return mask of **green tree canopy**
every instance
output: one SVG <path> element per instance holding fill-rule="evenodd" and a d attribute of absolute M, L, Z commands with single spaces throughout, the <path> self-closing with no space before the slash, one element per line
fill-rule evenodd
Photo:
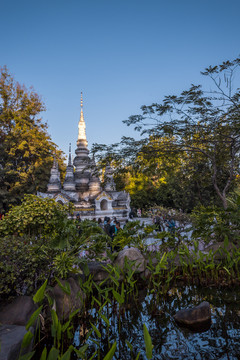
<path fill-rule="evenodd" d="M 113 159 L 123 166 L 136 166 L 139 158 L 148 159 L 148 168 L 152 167 L 156 160 L 162 158 L 168 159 L 169 156 L 182 154 L 181 158 L 185 165 L 185 175 L 195 180 L 201 179 L 198 183 L 201 193 L 210 181 L 212 188 L 225 209 L 227 208 L 227 194 L 231 189 L 239 173 L 240 127 L 240 89 L 234 85 L 239 78 L 240 57 L 232 61 L 227 61 L 217 66 L 207 68 L 202 74 L 211 81 L 211 87 L 206 90 L 200 85 L 191 85 L 190 89 L 182 92 L 179 96 L 175 95 L 166 96 L 161 103 L 155 103 L 149 106 L 141 106 L 142 114 L 130 116 L 128 120 L 124 121 L 128 126 L 133 125 L 140 134 L 140 140 L 123 136 L 121 143 L 107 147 L 95 145 L 94 152 L 100 151 L 102 157 L 109 160 Z M 208 181 L 204 181 L 204 177 L 208 177 Z"/>
<path fill-rule="evenodd" d="M 47 132 L 47 125 L 42 122 L 40 115 L 45 109 L 44 105 L 38 94 L 32 89 L 28 90 L 13 79 L 5 66 L 0 73 L 0 157 L 1 161 L 0 166 L 0 209 L 8 209 L 10 204 L 19 204 L 25 193 L 36 193 L 36 191 L 45 191 L 47 183 L 49 179 L 50 169 L 52 165 L 54 155 L 57 157 L 61 167 L 63 167 L 62 153 L 58 150 L 56 145 L 52 142 L 50 137 Z"/>

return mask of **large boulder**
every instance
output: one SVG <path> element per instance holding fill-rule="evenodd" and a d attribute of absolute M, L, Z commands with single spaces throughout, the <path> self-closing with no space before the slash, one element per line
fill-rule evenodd
<path fill-rule="evenodd" d="M 20 351 L 21 351 L 21 355 L 23 355 L 31 351 L 32 349 L 33 341 L 34 337 L 32 337 L 32 340 L 29 345 L 21 350 L 21 345 L 24 337 L 27 331 L 24 326 L 12 325 L 1 325 L 0 328 L 0 360 L 15 360 L 19 359 Z M 31 326 L 30 330 L 33 334 L 33 329 Z"/>
<path fill-rule="evenodd" d="M 108 278 L 109 274 L 103 267 L 103 266 L 107 267 L 107 263 L 99 262 L 89 262 L 88 265 L 89 273 L 92 274 L 93 278 L 93 281 L 98 282 L 100 282 Z"/>
<path fill-rule="evenodd" d="M 25 326 L 30 318 L 32 314 L 37 308 L 36 304 L 33 301 L 31 297 L 27 296 L 19 296 L 13 300 L 13 302 L 5 306 L 0 312 L 0 323 L 3 324 L 14 325 L 18 325 Z"/>
<path fill-rule="evenodd" d="M 232 254 L 236 248 L 239 248 L 239 245 L 236 245 L 230 242 L 229 243 L 225 248 L 225 246 L 224 242 L 214 242 L 214 243 L 204 248 L 204 252 L 208 253 L 211 250 L 214 254 L 214 259 L 217 260 L 222 260 L 226 258 L 228 253 Z"/>
<path fill-rule="evenodd" d="M 70 285 L 70 294 L 68 294 L 57 284 L 53 289 L 52 295 L 55 301 L 56 305 L 56 312 L 59 318 L 64 320 L 68 319 L 71 313 L 72 312 L 78 309 L 82 308 L 85 297 L 85 295 L 81 289 L 77 281 L 75 280 L 72 277 L 66 280 L 61 280 L 61 283 L 65 288 L 67 283 Z"/>
<path fill-rule="evenodd" d="M 209 328 L 211 324 L 211 311 L 209 302 L 203 301 L 201 304 L 193 308 L 180 310 L 174 316 L 175 321 L 180 325 L 183 326 L 187 327 L 192 330 L 195 331 L 203 331 L 209 329 Z"/>
<path fill-rule="evenodd" d="M 127 248 L 120 251 L 118 255 L 113 264 L 114 266 L 118 266 L 120 269 L 124 270 L 125 262 L 125 258 L 130 261 L 134 261 L 133 269 L 137 272 L 135 273 L 141 273 L 145 271 L 146 267 L 146 261 L 145 259 L 139 250 L 136 248 L 130 247 L 132 248 Z"/>

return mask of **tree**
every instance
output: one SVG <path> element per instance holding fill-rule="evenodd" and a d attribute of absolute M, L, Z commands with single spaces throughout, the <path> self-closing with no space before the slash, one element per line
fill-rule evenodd
<path fill-rule="evenodd" d="M 135 126 L 135 130 L 140 132 L 141 136 L 140 141 L 127 137 L 123 137 L 121 143 L 114 147 L 105 148 L 96 146 L 94 150 L 106 151 L 104 156 L 117 159 L 118 163 L 122 158 L 122 164 L 127 165 L 134 164 L 139 156 L 149 159 L 150 163 L 164 154 L 165 157 L 175 153 L 182 154 L 182 159 L 188 158 L 188 164 L 191 164 L 191 172 L 196 177 L 207 175 L 210 179 L 213 188 L 224 209 L 227 209 L 227 195 L 234 183 L 239 172 L 240 128 L 240 88 L 234 89 L 234 81 L 239 74 L 240 57 L 232 61 L 227 61 L 217 66 L 206 68 L 202 75 L 211 80 L 214 88 L 208 91 L 204 90 L 201 85 L 191 85 L 190 89 L 182 92 L 179 96 L 174 95 L 166 96 L 161 104 L 155 103 L 149 106 L 141 106 L 142 114 L 130 116 L 124 123 Z"/>
<path fill-rule="evenodd" d="M 44 104 L 37 93 L 33 89 L 28 90 L 23 86 L 16 82 L 9 73 L 6 67 L 1 69 L 0 78 L 0 157 L 1 161 L 0 168 L 0 208 L 7 210 L 10 204 L 19 204 L 25 193 L 36 193 L 36 191 L 44 191 L 48 182 L 54 154 L 57 158 L 63 168 L 62 152 L 58 150 L 56 145 L 52 142 L 50 137 L 47 132 L 47 125 L 43 123 L 40 117 L 41 112 L 45 110 Z"/>

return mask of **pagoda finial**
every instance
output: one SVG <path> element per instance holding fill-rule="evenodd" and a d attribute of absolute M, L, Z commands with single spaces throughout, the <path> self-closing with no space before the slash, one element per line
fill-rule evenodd
<path fill-rule="evenodd" d="M 81 94 L 81 110 L 80 121 L 84 122 L 83 107 L 83 100 L 82 91 Z"/>
<path fill-rule="evenodd" d="M 86 134 L 85 129 L 86 127 L 84 119 L 83 110 L 83 102 L 82 91 L 81 93 L 81 107 L 80 120 L 78 124 L 78 130 L 79 128 L 78 135 L 78 140 L 80 140 L 84 141 L 86 147 L 87 145 Z"/>

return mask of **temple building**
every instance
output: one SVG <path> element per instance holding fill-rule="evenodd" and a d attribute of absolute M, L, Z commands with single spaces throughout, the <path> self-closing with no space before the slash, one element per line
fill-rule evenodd
<path fill-rule="evenodd" d="M 66 170 L 66 175 L 62 186 L 57 162 L 54 158 L 47 190 L 47 193 L 38 193 L 38 196 L 52 198 L 63 204 L 71 202 L 75 205 L 75 215 L 79 214 L 82 219 L 104 218 L 106 216 L 111 217 L 115 217 L 119 220 L 127 219 L 130 211 L 130 197 L 128 193 L 124 191 L 118 192 L 113 178 L 113 170 L 110 165 L 106 167 L 104 177 L 104 189 L 97 175 L 95 161 L 89 157 L 88 143 L 86 136 L 86 126 L 83 113 L 83 102 L 81 93 L 81 108 L 80 119 L 78 125 L 78 132 L 77 147 L 75 151 L 76 155 L 72 163 L 71 148 L 71 143 L 69 149 L 68 164 Z"/>

